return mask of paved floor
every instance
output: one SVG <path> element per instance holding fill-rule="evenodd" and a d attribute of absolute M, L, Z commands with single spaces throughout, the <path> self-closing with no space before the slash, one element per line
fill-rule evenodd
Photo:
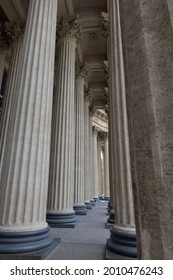
<path fill-rule="evenodd" d="M 47 259 L 50 260 L 105 260 L 105 249 L 106 240 L 110 235 L 110 230 L 105 227 L 108 216 L 107 215 L 107 202 L 103 201 L 99 201 L 92 209 L 93 210 L 88 210 L 87 216 L 78 216 L 78 223 L 75 228 L 66 228 L 68 229 L 60 228 L 52 228 L 51 230 L 54 237 L 61 237 L 61 243 L 52 253 Z"/>

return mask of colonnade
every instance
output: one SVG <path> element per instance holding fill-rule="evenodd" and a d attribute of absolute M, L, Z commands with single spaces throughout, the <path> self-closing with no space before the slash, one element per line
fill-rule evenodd
<path fill-rule="evenodd" d="M 81 28 L 78 16 L 64 16 L 57 20 L 57 8 L 58 0 L 30 0 L 26 26 L 16 23 L 9 27 L 10 33 L 4 39 L 5 49 L 11 45 L 11 56 L 0 122 L 0 253 L 21 253 L 38 250 L 49 247 L 53 242 L 49 227 L 74 227 L 77 222 L 77 215 L 86 215 L 102 194 L 111 201 L 115 217 L 115 222 L 110 231 L 110 237 L 107 241 L 107 258 L 172 259 L 172 234 L 173 230 L 172 213 L 172 186 L 173 176 L 171 171 L 173 146 L 172 121 L 172 101 L 173 43 L 171 18 L 166 1 L 162 0 L 154 1 L 131 1 L 128 5 L 126 0 L 108 0 L 109 14 L 101 14 L 106 22 L 104 31 L 107 37 L 107 43 L 109 67 L 108 78 L 108 110 L 109 128 L 105 132 L 92 122 L 95 111 L 91 101 L 92 89 L 87 89 L 87 64 L 75 64 L 76 48 L 81 36 Z M 0 44 L 0 84 L 2 81 L 2 70 L 4 63 L 4 45 Z M 57 50 L 57 68 L 55 73 L 55 46 Z M 53 92 L 54 71 L 56 83 Z M 163 32 L 159 32 L 162 25 Z"/>

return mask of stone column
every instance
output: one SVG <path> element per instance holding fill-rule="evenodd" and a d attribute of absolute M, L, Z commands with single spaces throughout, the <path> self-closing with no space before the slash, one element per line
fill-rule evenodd
<path fill-rule="evenodd" d="M 93 188 L 94 192 L 93 193 L 93 197 L 95 201 L 98 201 L 99 199 L 98 195 L 99 191 L 98 178 L 98 164 L 97 147 L 97 137 L 99 129 L 95 126 L 93 126 L 93 155 L 92 153 L 93 159 L 93 185 L 94 183 Z"/>
<path fill-rule="evenodd" d="M 95 112 L 94 108 L 91 106 L 90 105 L 89 112 L 89 152 L 90 160 L 89 158 L 90 164 L 90 201 L 92 206 L 95 206 L 95 202 L 93 196 L 94 198 L 94 159 L 93 155 L 94 151 L 93 140 L 93 133 L 92 122 L 92 118 Z"/>
<path fill-rule="evenodd" d="M 106 198 L 104 199 L 109 200 L 110 196 L 110 192 L 109 177 L 109 156 L 108 139 L 108 132 L 105 132 L 104 135 L 104 187 L 105 193 L 104 191 L 105 197 Z"/>
<path fill-rule="evenodd" d="M 84 121 L 84 202 L 86 206 L 87 209 L 91 211 L 92 207 L 90 200 L 90 190 L 91 182 L 90 163 L 90 146 L 89 119 L 89 110 L 91 94 L 90 90 L 85 92 L 85 96 Z"/>
<path fill-rule="evenodd" d="M 77 18 L 72 16 L 68 18 L 64 16 L 58 23 L 58 31 L 60 38 L 58 41 L 58 67 L 56 84 L 57 84 L 54 101 L 53 111 L 52 132 L 50 167 L 49 180 L 48 203 L 47 220 L 50 225 L 56 227 L 74 227 L 77 221 L 75 213 L 73 209 L 74 197 L 74 176 L 75 136 L 74 106 L 75 88 L 75 53 L 77 44 L 80 34 L 80 26 Z"/>
<path fill-rule="evenodd" d="M 137 233 L 138 255 L 139 259 L 173 260 L 173 221 L 172 217 L 173 209 L 173 174 L 172 170 L 173 162 L 173 81 L 173 41 L 171 21 L 168 10 L 167 1 L 162 0 L 154 1 L 130 1 L 132 3 L 122 0 L 120 6 L 124 50 L 126 55 L 124 57 L 125 73 L 127 81 L 126 85 L 128 112 L 132 173 L 134 192 Z"/>
<path fill-rule="evenodd" d="M 102 174 L 102 160 L 101 156 L 102 150 L 102 133 L 98 133 L 97 142 L 97 154 L 98 170 L 98 194 L 99 198 L 103 199 L 102 198 L 102 194 L 104 193 L 103 189 Z"/>
<path fill-rule="evenodd" d="M 30 0 L 29 8 L 23 45 L 21 52 L 21 56 L 14 100 L 14 105 L 11 109 L 8 125 L 4 150 L 5 152 L 0 177 L 0 253 L 19 253 L 37 250 L 47 247 L 52 244 L 53 239 L 49 234 L 49 228 L 46 222 L 46 207 L 48 180 L 48 174 L 50 143 L 50 135 L 52 104 L 53 78 L 53 74 L 55 43 L 57 0 L 48 1 L 46 0 Z"/>
<path fill-rule="evenodd" d="M 78 66 L 80 65 L 76 66 L 76 70 L 75 97 L 75 131 L 75 160 L 74 181 L 74 204 L 73 208 L 75 211 L 77 215 L 86 215 L 87 213 L 86 207 L 84 203 L 84 126 L 86 125 L 84 122 L 84 88 L 87 76 L 87 66 Z"/>
<path fill-rule="evenodd" d="M 113 169 L 110 173 L 112 177 L 110 181 L 113 186 L 113 195 L 115 211 L 115 224 L 111 230 L 110 240 L 108 238 L 107 244 L 108 254 L 110 251 L 114 254 L 109 258 L 116 258 L 115 254 L 118 254 L 119 259 L 126 257 L 129 258 L 136 258 L 137 254 L 136 245 L 136 239 L 134 215 L 131 175 L 128 132 L 126 105 L 125 80 L 124 76 L 121 34 L 118 0 L 109 0 L 110 24 L 110 51 L 109 72 L 110 76 L 109 83 L 110 88 L 109 97 L 109 119 L 110 125 L 109 127 L 111 135 L 110 148 L 110 152 L 112 155 L 110 159 L 110 165 Z"/>
<path fill-rule="evenodd" d="M 4 161 L 5 150 L 7 137 L 8 137 L 8 128 L 10 124 L 11 120 L 11 111 L 15 109 L 14 108 L 16 105 L 16 98 L 15 93 L 17 89 L 17 80 L 19 68 L 20 60 L 20 56 L 23 38 L 24 30 L 24 23 L 15 22 L 13 23 L 6 23 L 4 30 L 4 36 L 6 37 L 6 41 L 7 45 L 9 45 L 11 49 L 11 55 L 7 81 L 4 97 L 3 103 L 3 107 L 0 120 L 1 133 L 0 136 L 0 152 L 1 156 L 0 169 L 0 173 L 2 168 Z"/>

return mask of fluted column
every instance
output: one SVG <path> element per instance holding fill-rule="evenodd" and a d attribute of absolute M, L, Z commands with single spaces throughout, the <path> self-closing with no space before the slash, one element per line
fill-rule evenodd
<path fill-rule="evenodd" d="M 89 112 L 89 154 L 90 160 L 89 158 L 90 166 L 90 201 L 93 207 L 94 205 L 95 207 L 95 202 L 93 196 L 94 198 L 94 168 L 93 170 L 94 166 L 94 159 L 93 154 L 94 150 L 93 139 L 93 133 L 92 118 L 95 112 L 95 109 L 91 106 L 90 105 Z"/>
<path fill-rule="evenodd" d="M 90 138 L 89 119 L 89 110 L 91 94 L 90 90 L 85 92 L 85 102 L 84 115 L 85 113 L 84 120 L 84 202 L 86 206 L 87 209 L 91 210 L 92 208 L 92 206 L 90 200 L 90 189 L 91 181 L 90 162 Z"/>
<path fill-rule="evenodd" d="M 46 207 L 48 180 L 48 174 L 50 143 L 50 135 L 53 87 L 53 74 L 55 43 L 57 0 L 48 1 L 46 0 L 30 0 L 29 8 L 23 45 L 21 52 L 21 56 L 15 94 L 14 98 L 15 102 L 13 108 L 10 107 L 11 110 L 9 118 L 4 154 L 0 177 L 0 253 L 14 253 L 31 251 L 44 248 L 50 245 L 53 240 L 49 233 L 49 228 L 45 220 L 46 214 Z"/>
<path fill-rule="evenodd" d="M 102 150 L 102 134 L 98 134 L 97 141 L 97 154 L 98 170 L 98 194 L 99 198 L 102 198 L 102 194 L 104 194 L 103 188 L 102 175 L 102 160 L 101 156 Z"/>
<path fill-rule="evenodd" d="M 173 260 L 173 221 L 172 217 L 173 211 L 173 123 L 173 46 L 173 34 L 167 1 L 163 0 L 140 1 L 131 1 L 131 3 L 121 0 L 120 3 L 120 11 L 122 26 L 122 35 L 125 54 L 124 59 L 125 73 L 127 81 L 126 85 L 128 112 L 132 173 L 134 191 L 137 234 L 138 254 L 139 259 L 156 260 Z"/>
<path fill-rule="evenodd" d="M 11 47 L 11 55 L 7 81 L 5 91 L 3 103 L 3 107 L 0 120 L 1 133 L 0 136 L 0 153 L 1 157 L 0 168 L 0 172 L 2 172 L 2 168 L 4 160 L 5 151 L 6 143 L 8 135 L 8 128 L 10 124 L 11 120 L 11 111 L 15 109 L 14 108 L 16 105 L 15 93 L 17 89 L 17 80 L 19 68 L 20 58 L 21 49 L 22 45 L 24 30 L 24 23 L 15 22 L 13 23 L 6 23 L 6 25 L 4 29 L 4 34 L 6 34 L 6 36 L 9 46 L 11 42 L 11 44 L 10 49 Z"/>
<path fill-rule="evenodd" d="M 98 196 L 99 191 L 98 178 L 98 164 L 97 147 L 97 137 L 99 129 L 95 126 L 93 126 L 93 174 L 94 172 L 93 177 L 93 182 L 94 184 L 93 188 L 94 192 L 93 193 L 93 197 L 95 201 L 98 201 L 99 197 Z"/>
<path fill-rule="evenodd" d="M 109 200 L 110 196 L 110 192 L 109 179 L 109 156 L 108 139 L 108 132 L 105 132 L 104 135 L 104 189 L 105 199 Z"/>
<path fill-rule="evenodd" d="M 113 176 L 110 181 L 113 185 L 113 194 L 115 201 L 114 205 L 115 209 L 115 224 L 111 230 L 110 238 L 107 242 L 107 249 L 118 255 L 119 253 L 119 259 L 124 258 L 120 255 L 133 258 L 136 258 L 137 254 L 136 245 L 136 239 L 134 215 L 133 200 L 130 159 L 129 146 L 126 104 L 125 82 L 123 64 L 123 60 L 120 23 L 119 10 L 119 0 L 109 0 L 110 24 L 110 44 L 109 79 L 110 92 L 109 95 L 109 119 L 110 125 L 109 127 L 111 135 L 110 148 L 110 152 L 112 155 L 110 159 L 110 166 L 115 169 L 111 171 L 111 176 Z M 124 244 L 122 246 L 122 239 Z"/>
<path fill-rule="evenodd" d="M 74 204 L 73 208 L 75 211 L 77 215 L 86 215 L 87 213 L 86 207 L 84 203 L 84 126 L 86 125 L 84 122 L 84 88 L 87 76 L 87 65 L 83 66 L 77 65 L 76 68 L 76 72 L 75 93 L 75 160 L 74 181 Z"/>
<path fill-rule="evenodd" d="M 56 84 L 57 84 L 54 101 L 52 127 L 51 152 L 50 165 L 49 182 L 48 201 L 47 220 L 49 224 L 55 227 L 74 227 L 77 220 L 73 209 L 74 197 L 74 176 L 75 152 L 75 122 L 74 117 L 75 77 L 75 53 L 78 40 L 80 33 L 80 26 L 77 17 L 64 17 L 58 22 L 58 33 L 60 37 L 58 41 L 58 64 Z"/>

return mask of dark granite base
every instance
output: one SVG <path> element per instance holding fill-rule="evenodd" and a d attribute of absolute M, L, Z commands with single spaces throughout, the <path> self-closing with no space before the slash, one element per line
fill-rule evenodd
<path fill-rule="evenodd" d="M 44 249 L 48 247 L 53 243 L 53 239 L 50 233 L 50 228 L 49 226 L 43 229 L 34 231 L 18 232 L 0 232 L 0 254 L 19 254 L 31 252 Z"/>
<path fill-rule="evenodd" d="M 84 203 L 85 205 L 87 210 L 92 210 L 92 206 L 90 202 L 86 202 Z"/>
<path fill-rule="evenodd" d="M 138 260 L 135 258 L 128 257 L 126 256 L 120 255 L 107 249 L 106 250 L 106 254 L 105 259 L 108 260 Z"/>
<path fill-rule="evenodd" d="M 67 213 L 59 213 L 51 214 L 47 214 L 47 222 L 49 225 L 50 226 L 56 228 L 74 228 L 76 226 L 77 222 L 77 220 L 75 212 L 69 212 Z"/>
<path fill-rule="evenodd" d="M 76 204 L 73 206 L 74 212 L 75 210 L 76 215 L 87 215 L 87 209 L 85 205 L 86 204 L 80 205 L 81 204 Z"/>
<path fill-rule="evenodd" d="M 60 238 L 56 238 L 55 240 L 54 238 L 52 245 L 46 248 L 41 250 L 35 251 L 29 253 L 17 254 L 0 254 L 0 260 L 43 260 L 47 258 L 59 245 L 61 241 L 61 239 Z"/>
<path fill-rule="evenodd" d="M 116 254 L 121 255 L 132 258 L 136 259 L 137 257 L 136 237 L 136 234 L 133 232 L 128 231 L 114 227 L 111 229 L 110 230 L 111 234 L 109 239 L 107 239 L 106 247 L 107 249 L 108 250 Z"/>
<path fill-rule="evenodd" d="M 108 223 L 107 221 L 106 226 L 107 229 L 111 229 L 113 225 L 112 223 Z"/>
<path fill-rule="evenodd" d="M 97 203 L 93 200 L 95 199 L 91 199 L 90 201 L 92 206 L 95 206 L 96 204 Z"/>

